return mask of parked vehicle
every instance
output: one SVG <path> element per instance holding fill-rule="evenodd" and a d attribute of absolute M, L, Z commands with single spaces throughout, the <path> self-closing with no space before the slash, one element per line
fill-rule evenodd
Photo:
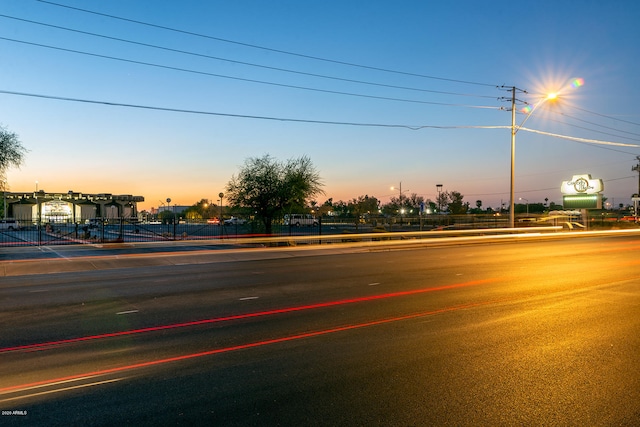
<path fill-rule="evenodd" d="M 297 227 L 302 226 L 318 226 L 318 220 L 313 215 L 307 214 L 286 214 L 284 217 L 284 224 Z"/>
<path fill-rule="evenodd" d="M 18 230 L 21 228 L 19 223 L 17 220 L 7 219 L 2 219 L 4 220 L 0 220 L 0 230 L 11 230 L 9 231 Z"/>
<path fill-rule="evenodd" d="M 230 217 L 232 218 L 226 219 L 224 221 L 224 225 L 242 225 L 246 223 L 247 221 L 244 219 L 239 218 L 235 217 Z"/>

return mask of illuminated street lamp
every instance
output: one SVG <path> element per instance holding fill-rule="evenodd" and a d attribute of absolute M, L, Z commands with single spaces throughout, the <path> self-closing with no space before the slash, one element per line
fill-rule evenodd
<path fill-rule="evenodd" d="M 403 192 L 402 187 L 402 182 L 400 182 L 399 185 L 399 203 L 401 203 L 402 196 Z M 397 189 L 393 186 L 389 188 L 392 190 L 394 190 Z M 410 190 L 404 190 L 404 192 L 408 192 Z"/>

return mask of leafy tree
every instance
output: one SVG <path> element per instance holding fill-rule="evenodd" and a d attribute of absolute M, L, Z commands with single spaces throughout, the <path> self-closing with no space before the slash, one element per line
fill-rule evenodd
<path fill-rule="evenodd" d="M 168 210 L 164 210 L 158 214 L 159 219 L 162 221 L 162 224 L 173 224 L 175 220 L 175 216 L 174 212 Z"/>
<path fill-rule="evenodd" d="M 259 158 L 248 158 L 237 175 L 233 176 L 226 187 L 228 201 L 231 205 L 241 207 L 250 208 L 263 223 L 268 234 L 272 233 L 272 224 L 274 219 L 286 212 L 303 209 L 307 204 L 308 199 L 319 194 L 324 194 L 319 174 L 308 157 L 304 156 L 299 158 L 287 160 L 284 164 L 267 154 Z"/>
<path fill-rule="evenodd" d="M 365 215 L 373 213 L 377 213 L 379 202 L 377 198 L 366 195 L 364 196 L 360 196 L 351 200 L 347 205 L 347 210 L 350 217 L 355 217 L 356 230 L 358 227 L 360 218 Z"/>
<path fill-rule="evenodd" d="M 400 195 L 397 197 L 394 196 L 390 198 L 390 203 L 385 206 L 385 212 L 397 212 L 403 209 L 407 212 L 413 210 L 417 213 L 421 204 L 424 203 L 424 196 L 419 196 L 415 193 L 412 193 L 410 196 Z"/>
<path fill-rule="evenodd" d="M 351 214 L 358 217 L 365 214 L 373 212 L 377 212 L 378 208 L 379 202 L 377 198 L 366 195 L 364 196 L 360 196 L 351 200 L 348 204 L 348 209 Z"/>
<path fill-rule="evenodd" d="M 419 196 L 415 193 L 413 193 L 406 199 L 406 203 L 404 207 L 409 211 L 414 210 L 414 212 L 419 212 L 420 207 L 424 202 L 425 204 L 425 200 L 423 196 Z"/>
<path fill-rule="evenodd" d="M 215 204 L 210 204 L 207 199 L 201 199 L 200 201 L 193 205 L 187 208 L 184 212 L 185 217 L 188 219 L 200 219 L 209 218 L 214 210 L 216 206 Z"/>
<path fill-rule="evenodd" d="M 0 126 L 0 173 L 3 177 L 9 167 L 13 166 L 18 167 L 22 164 L 27 150 L 22 145 L 17 135 Z"/>
<path fill-rule="evenodd" d="M 476 207 L 469 210 L 470 213 L 477 214 L 481 214 L 485 211 L 482 210 L 482 201 L 480 200 L 476 200 Z M 487 210 L 488 212 L 490 208 L 487 208 Z"/>
<path fill-rule="evenodd" d="M 8 189 L 6 177 L 7 170 L 11 167 L 18 167 L 23 163 L 25 155 L 27 151 L 22 145 L 17 135 L 0 126 L 0 191 L 7 191 Z M 0 204 L 0 210 L 4 210 L 4 204 Z M 1 214 L 4 216 L 4 212 Z"/>
<path fill-rule="evenodd" d="M 335 215 L 340 217 L 344 217 L 348 216 L 349 212 L 349 210 L 348 203 L 341 200 L 337 202 L 333 203 L 333 211 Z"/>
<path fill-rule="evenodd" d="M 458 214 L 464 214 L 468 211 L 469 205 L 463 202 L 463 195 L 456 191 L 447 192 L 447 197 L 449 201 L 448 205 L 448 209 L 450 213 L 455 215 Z"/>
<path fill-rule="evenodd" d="M 450 202 L 450 197 L 448 192 L 444 191 L 445 192 L 440 192 L 436 198 L 436 203 L 440 211 L 446 210 Z"/>
<path fill-rule="evenodd" d="M 328 214 L 334 210 L 333 202 L 333 198 L 329 198 L 319 207 L 317 209 L 317 213 L 319 216 L 330 215 Z"/>

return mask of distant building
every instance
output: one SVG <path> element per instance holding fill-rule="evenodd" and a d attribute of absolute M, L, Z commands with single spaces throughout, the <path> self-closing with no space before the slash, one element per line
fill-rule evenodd
<path fill-rule="evenodd" d="M 59 222 L 83 222 L 96 218 L 112 219 L 117 218 L 138 218 L 137 202 L 144 202 L 144 196 L 101 194 L 88 194 L 70 191 L 66 193 L 49 193 L 42 190 L 37 192 L 9 192 L 3 193 L 7 208 L 6 216 L 24 221 Z"/>
<path fill-rule="evenodd" d="M 172 213 L 178 214 L 193 206 L 177 205 L 172 205 L 170 206 L 161 206 L 156 209 L 157 208 L 151 208 L 151 213 L 159 214 L 160 213 L 166 211 L 168 211 Z"/>

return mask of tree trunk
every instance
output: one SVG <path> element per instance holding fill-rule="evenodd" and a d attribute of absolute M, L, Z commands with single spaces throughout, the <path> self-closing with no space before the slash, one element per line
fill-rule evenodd
<path fill-rule="evenodd" d="M 262 219 L 265 226 L 265 231 L 267 235 L 271 235 L 272 233 L 272 218 L 270 217 L 266 217 Z"/>

